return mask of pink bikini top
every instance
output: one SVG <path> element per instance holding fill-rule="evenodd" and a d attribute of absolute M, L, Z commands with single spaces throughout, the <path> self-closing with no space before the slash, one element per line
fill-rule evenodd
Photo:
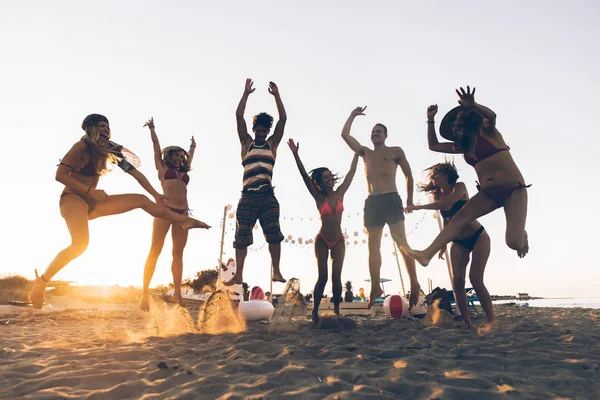
<path fill-rule="evenodd" d="M 319 211 L 322 216 L 330 215 L 334 214 L 328 202 L 326 200 L 321 207 Z M 343 212 L 344 210 L 343 204 L 338 198 L 336 205 L 335 214 L 339 214 Z"/>
<path fill-rule="evenodd" d="M 474 166 L 479 162 L 494 155 L 495 154 L 502 151 L 509 151 L 509 148 L 499 148 L 495 147 L 493 143 L 481 135 L 478 135 L 475 145 L 474 152 L 475 158 L 468 155 L 464 153 L 464 159 L 469 165 Z"/>
<path fill-rule="evenodd" d="M 178 175 L 177 170 L 170 168 L 165 172 L 164 179 L 166 180 L 175 179 L 179 179 Z M 187 171 L 181 178 L 181 181 L 187 185 L 188 184 L 190 179 L 188 173 L 187 175 Z"/>

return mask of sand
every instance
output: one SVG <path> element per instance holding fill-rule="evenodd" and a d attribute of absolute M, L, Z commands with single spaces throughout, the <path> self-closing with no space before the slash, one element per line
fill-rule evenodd
<path fill-rule="evenodd" d="M 271 323 L 247 322 L 244 332 L 213 335 L 197 332 L 199 306 L 190 306 L 186 309 L 154 302 L 151 313 L 141 313 L 136 304 L 107 307 L 100 305 L 69 309 L 57 305 L 42 312 L 16 307 L 1 307 L 0 312 L 0 398 L 80 398 L 103 399 L 129 398 L 226 399 L 249 398 L 328 398 L 505 399 L 600 399 L 600 330 L 598 324 L 600 310 L 578 309 L 527 308 L 508 305 L 495 306 L 501 327 L 494 335 L 480 337 L 475 330 L 441 329 L 424 320 L 412 319 L 388 320 L 382 314 L 352 317 L 358 328 L 349 330 L 338 324 L 329 324 L 330 329 L 312 327 L 308 317 L 277 317 Z M 476 328 L 485 322 L 483 317 L 473 321 Z"/>

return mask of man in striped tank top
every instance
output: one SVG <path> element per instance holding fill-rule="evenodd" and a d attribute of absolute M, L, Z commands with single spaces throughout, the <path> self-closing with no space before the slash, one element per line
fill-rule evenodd
<path fill-rule="evenodd" d="M 266 113 L 261 113 L 253 117 L 252 130 L 254 134 L 254 139 L 248 134 L 244 114 L 249 95 L 255 91 L 252 80 L 247 78 L 244 92 L 236 111 L 237 129 L 241 145 L 241 156 L 244 169 L 242 195 L 239 201 L 236 212 L 236 226 L 235 239 L 233 245 L 236 250 L 236 275 L 224 285 L 243 284 L 243 269 L 248 247 L 253 243 L 253 237 L 252 230 L 258 218 L 271 253 L 273 273 L 273 281 L 280 282 L 286 282 L 280 271 L 280 260 L 281 242 L 284 238 L 281 232 L 279 223 L 280 209 L 271 184 L 277 148 L 282 139 L 287 116 L 276 84 L 270 81 L 268 92 L 274 96 L 279 115 L 279 119 L 272 136 L 267 138 L 273 123 L 273 117 Z"/>

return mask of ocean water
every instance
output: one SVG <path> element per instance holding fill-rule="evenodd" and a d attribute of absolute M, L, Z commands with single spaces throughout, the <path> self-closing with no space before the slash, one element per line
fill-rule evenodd
<path fill-rule="evenodd" d="M 600 298 L 586 297 L 588 298 L 549 298 L 529 300 L 517 300 L 495 301 L 494 304 L 502 304 L 515 303 L 518 305 L 525 306 L 526 304 L 530 307 L 549 307 L 572 308 L 581 308 L 600 309 Z"/>

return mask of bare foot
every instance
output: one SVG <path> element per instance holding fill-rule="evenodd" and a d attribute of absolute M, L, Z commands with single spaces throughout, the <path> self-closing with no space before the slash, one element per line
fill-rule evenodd
<path fill-rule="evenodd" d="M 335 315 L 340 316 L 340 306 L 338 305 L 334 305 L 334 311 Z"/>
<path fill-rule="evenodd" d="M 143 292 L 142 297 L 140 304 L 140 307 L 141 311 L 146 312 L 148 312 L 150 309 L 149 302 L 150 298 L 149 293 L 144 293 Z"/>
<path fill-rule="evenodd" d="M 495 334 L 498 331 L 499 327 L 496 321 L 492 321 L 485 324 L 479 328 L 478 327 L 477 334 L 480 336 L 487 336 Z"/>
<path fill-rule="evenodd" d="M 371 309 L 375 303 L 375 300 L 380 297 L 383 293 L 382 289 L 379 287 L 375 287 L 377 288 L 372 289 L 369 298 L 369 302 L 367 308 L 367 309 Z"/>
<path fill-rule="evenodd" d="M 473 327 L 470 321 L 463 321 L 462 328 L 465 329 L 469 329 L 473 328 Z"/>
<path fill-rule="evenodd" d="M 176 292 L 173 297 L 177 300 L 177 304 L 181 307 L 185 307 L 183 298 L 180 292 L 178 295 Z"/>
<path fill-rule="evenodd" d="M 272 281 L 274 282 L 278 282 L 285 283 L 286 281 L 286 279 L 284 279 L 280 271 L 274 271 L 273 274 Z"/>
<path fill-rule="evenodd" d="M 312 324 L 316 326 L 318 324 L 319 320 L 318 309 L 314 309 L 312 313 Z"/>
<path fill-rule="evenodd" d="M 523 247 L 519 250 L 517 250 L 517 253 L 520 258 L 523 258 L 527 254 L 529 250 L 528 235 L 526 231 L 524 233 L 524 242 Z"/>
<path fill-rule="evenodd" d="M 410 299 L 409 303 L 409 307 L 411 307 L 417 305 L 418 303 L 419 298 L 421 289 L 419 284 L 415 283 L 414 285 L 411 285 Z"/>
<path fill-rule="evenodd" d="M 241 275 L 236 273 L 229 281 L 224 282 L 224 285 L 227 286 L 231 286 L 237 284 L 241 284 L 243 283 L 243 279 Z"/>
<path fill-rule="evenodd" d="M 414 250 L 407 247 L 401 247 L 401 249 L 405 254 L 414 259 L 421 265 L 425 267 L 429 265 L 430 258 L 427 257 L 423 251 Z"/>
<path fill-rule="evenodd" d="M 45 294 L 47 282 L 42 278 L 43 274 L 41 276 L 37 276 L 37 269 L 36 272 L 36 278 L 34 282 L 33 286 L 29 294 L 29 300 L 32 304 L 35 309 L 41 309 L 44 303 Z"/>
<path fill-rule="evenodd" d="M 193 218 L 189 218 L 184 221 L 180 223 L 183 228 L 187 230 L 195 228 L 208 229 L 212 227 L 207 224 L 201 221 L 197 220 Z"/>

